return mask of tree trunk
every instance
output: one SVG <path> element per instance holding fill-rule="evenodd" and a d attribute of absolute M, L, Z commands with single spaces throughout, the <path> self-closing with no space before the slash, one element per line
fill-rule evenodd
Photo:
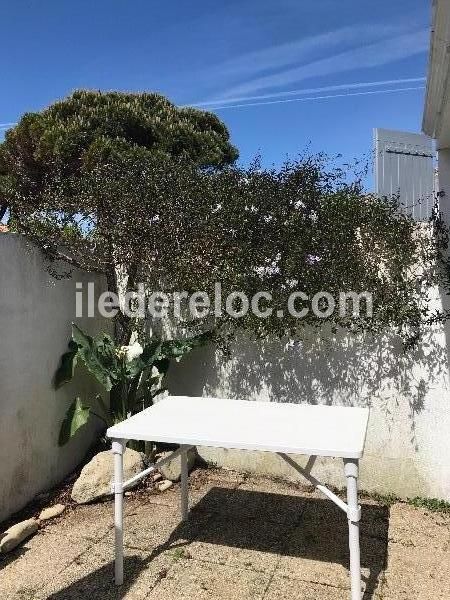
<path fill-rule="evenodd" d="M 128 316 L 124 314 L 119 310 L 117 314 L 113 319 L 113 338 L 116 346 L 120 346 L 129 345 L 132 333 L 132 319 Z M 113 387 L 110 391 L 109 397 L 110 405 L 110 410 L 116 419 L 122 420 L 127 418 L 127 400 L 126 396 L 127 392 L 122 383 Z M 119 288 L 116 275 L 115 267 L 113 266 L 110 271 L 106 274 L 108 291 L 113 292 L 119 299 Z"/>
<path fill-rule="evenodd" d="M 132 319 L 128 316 L 122 313 L 120 309 L 113 319 L 113 338 L 116 345 L 121 346 L 128 345 L 130 341 L 132 333 Z M 118 285 L 114 266 L 106 275 L 108 291 L 114 293 L 118 299 L 119 297 L 119 287 Z"/>

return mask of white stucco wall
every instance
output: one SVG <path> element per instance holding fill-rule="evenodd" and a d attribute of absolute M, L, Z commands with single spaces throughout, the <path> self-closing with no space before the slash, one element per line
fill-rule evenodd
<path fill-rule="evenodd" d="M 77 434 L 76 438 L 63 448 L 57 446 L 59 430 L 67 408 L 76 395 L 87 398 L 95 392 L 91 378 L 77 375 L 73 382 L 56 391 L 52 388 L 52 379 L 62 353 L 66 350 L 75 313 L 75 281 L 93 281 L 92 275 L 74 271 L 71 279 L 55 280 L 47 273 L 42 254 L 20 235 L 0 232 L 0 521 L 21 508 L 39 492 L 57 483 L 81 461 L 95 436 L 95 424 L 91 424 Z M 95 334 L 104 324 L 94 318 L 77 321 L 83 329 Z M 101 281 L 97 280 L 97 291 L 101 292 Z"/>
<path fill-rule="evenodd" d="M 301 344 L 287 346 L 279 342 L 256 343 L 242 337 L 233 344 L 229 361 L 211 347 L 194 351 L 180 363 L 173 364 L 169 373 L 168 388 L 174 394 L 207 395 L 277 401 L 324 403 L 372 406 L 365 457 L 361 464 L 361 487 L 366 490 L 408 496 L 420 495 L 450 499 L 450 437 L 449 328 L 438 328 L 424 338 L 416 349 L 405 355 L 398 340 L 388 336 L 381 340 L 355 342 L 344 336 L 338 339 L 313 334 Z M 56 281 L 47 272 L 41 254 L 21 237 L 13 234 L 0 234 L 0 452 L 0 520 L 24 506 L 35 494 L 56 484 L 81 461 L 95 434 L 91 425 L 62 449 L 57 444 L 60 425 L 68 405 L 76 394 L 86 398 L 94 393 L 90 378 L 78 375 L 75 381 L 56 392 L 50 384 L 61 355 L 65 351 L 75 310 L 75 281 L 92 281 L 91 275 L 76 272 L 71 279 Z M 199 449 L 206 460 L 233 468 L 295 478 L 289 467 L 273 454 Z M 317 461 L 313 471 L 327 483 L 341 487 L 343 483 L 341 460 L 326 459 Z M 86 318 L 78 323 L 93 335 L 108 324 Z"/>
<path fill-rule="evenodd" d="M 361 489 L 406 497 L 417 495 L 450 499 L 450 401 L 448 339 L 444 328 L 438 328 L 426 336 L 415 349 L 405 355 L 398 339 L 388 336 L 383 339 L 357 342 L 346 337 L 335 338 L 313 334 L 301 344 L 287 346 L 279 342 L 269 343 L 254 342 L 241 338 L 232 345 L 230 361 L 211 348 L 199 349 L 171 368 L 168 386 L 171 393 L 277 401 L 370 406 L 371 412 L 365 455 L 361 463 Z M 231 468 L 292 478 L 297 476 L 278 456 L 269 453 L 245 452 L 201 448 L 199 454 L 208 461 Z M 313 470 L 326 483 L 339 487 L 344 485 L 341 461 L 336 459 L 318 459 Z M 300 465 L 306 462 L 305 457 L 299 457 Z"/>
<path fill-rule="evenodd" d="M 439 189 L 443 194 L 439 200 L 440 209 L 447 224 L 450 224 L 450 148 L 441 148 L 438 152 L 438 173 Z"/>

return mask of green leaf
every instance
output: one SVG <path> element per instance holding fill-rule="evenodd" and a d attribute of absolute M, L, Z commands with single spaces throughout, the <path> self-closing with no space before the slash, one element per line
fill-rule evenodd
<path fill-rule="evenodd" d="M 78 346 L 76 342 L 71 339 L 68 345 L 69 351 L 62 355 L 60 365 L 57 370 L 55 374 L 54 381 L 54 385 L 57 390 L 63 385 L 68 382 L 73 378 L 74 372 L 77 362 Z"/>
<path fill-rule="evenodd" d="M 83 405 L 79 397 L 77 397 L 71 404 L 61 425 L 58 443 L 61 446 L 65 445 L 75 434 L 79 429 L 87 423 L 90 415 L 90 407 Z"/>
<path fill-rule="evenodd" d="M 118 370 L 117 363 L 114 352 L 114 344 L 110 337 L 105 335 L 97 342 L 91 337 L 85 334 L 80 328 L 73 324 L 72 329 L 73 340 L 77 343 L 79 349 L 78 353 L 80 357 L 89 371 L 106 390 L 110 391 L 113 386 L 114 382 L 118 377 Z"/>
<path fill-rule="evenodd" d="M 84 333 L 75 323 L 72 323 L 72 338 L 74 342 L 78 344 L 78 346 L 83 347 L 87 347 L 91 345 L 93 341 L 93 338 Z"/>
<path fill-rule="evenodd" d="M 161 349 L 161 344 L 158 340 L 145 345 L 142 353 L 139 358 L 149 366 L 154 360 L 158 356 Z"/>

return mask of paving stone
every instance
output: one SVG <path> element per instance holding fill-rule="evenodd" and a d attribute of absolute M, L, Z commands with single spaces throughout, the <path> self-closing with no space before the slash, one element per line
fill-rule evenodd
<path fill-rule="evenodd" d="M 161 553 L 177 547 L 184 547 L 195 539 L 197 532 L 210 520 L 208 515 L 190 515 L 188 522 L 181 522 L 180 511 L 163 505 L 149 504 L 141 507 L 140 511 L 124 516 L 124 544 L 129 547 L 156 553 Z M 110 530 L 104 540 L 113 546 L 114 542 L 114 531 Z"/>
<path fill-rule="evenodd" d="M 424 548 L 428 552 L 435 551 L 439 552 L 445 549 L 450 542 L 450 515 L 436 512 L 431 512 L 402 503 L 399 503 L 392 506 L 390 510 L 389 523 L 389 540 L 394 544 L 399 544 L 405 547 L 411 547 Z"/>
<path fill-rule="evenodd" d="M 59 531 L 49 532 L 45 529 L 40 531 L 32 538 L 27 541 L 20 547 L 9 554 L 7 560 L 0 561 L 0 599 L 21 598 L 40 588 L 50 579 L 54 577 L 80 555 L 84 553 L 92 544 L 87 538 L 81 537 L 77 540 L 68 537 Z"/>
<path fill-rule="evenodd" d="M 191 509 L 195 508 L 203 512 L 208 511 L 220 511 L 222 506 L 226 509 L 230 498 L 230 491 L 237 487 L 239 483 L 245 482 L 245 476 L 232 471 L 228 471 L 219 469 L 207 468 L 209 469 L 197 469 L 191 472 L 188 479 L 189 493 L 189 504 Z M 180 485 L 179 483 L 162 493 L 157 490 L 154 490 L 148 494 L 148 501 L 153 504 L 159 504 L 175 508 L 179 508 L 180 504 Z"/>
<path fill-rule="evenodd" d="M 109 500 L 108 501 L 85 505 L 79 505 L 64 512 L 63 517 L 57 520 L 57 522 L 49 521 L 45 526 L 45 531 L 52 532 L 57 531 L 63 533 L 72 539 L 76 542 L 79 538 L 84 538 L 93 542 L 99 541 L 105 537 L 107 533 L 112 531 L 114 526 L 114 505 L 113 501 Z M 124 515 L 127 516 L 136 514 L 147 504 L 147 500 L 144 501 L 140 498 L 135 498 L 131 497 L 124 500 Z"/>
<path fill-rule="evenodd" d="M 61 518 L 56 521 L 49 521 L 45 526 L 45 531 L 50 532 L 58 531 L 66 535 L 73 540 L 86 539 L 92 542 L 102 539 L 113 526 L 114 522 L 112 502 L 94 504 L 77 506 L 71 510 L 64 511 L 64 518 Z"/>
<path fill-rule="evenodd" d="M 305 521 L 293 531 L 288 543 L 284 549 L 278 565 L 277 574 L 296 579 L 346 589 L 350 587 L 349 570 L 349 556 L 347 530 L 347 525 L 340 525 Z M 385 567 L 386 553 L 386 543 L 377 539 L 361 535 L 361 563 L 364 586 L 373 594 L 379 587 L 382 574 Z"/>
<path fill-rule="evenodd" d="M 450 593 L 450 516 L 446 514 L 431 512 L 404 504 L 398 504 L 391 507 L 389 533 L 389 552 L 387 568 L 385 575 L 386 582 L 383 588 L 383 592 L 387 598 L 402 600 L 418 600 L 424 598 L 430 598 L 442 600 L 448 600 Z"/>
<path fill-rule="evenodd" d="M 348 527 L 347 516 L 336 504 L 321 495 L 319 496 L 309 496 L 304 498 L 305 509 L 302 515 L 302 521 L 314 523 L 320 525 L 324 523 L 331 524 L 336 527 L 344 529 Z M 365 535 L 387 541 L 388 536 L 389 524 L 389 508 L 369 500 L 364 500 L 360 502 L 361 510 L 361 520 L 360 524 L 361 532 Z"/>
<path fill-rule="evenodd" d="M 325 522 L 330 524 L 347 525 L 347 518 L 345 513 L 334 503 L 319 493 L 314 493 L 303 497 L 304 506 L 304 510 L 302 514 L 302 521 L 315 522 Z"/>
<path fill-rule="evenodd" d="M 416 600 L 431 599 L 448 600 L 450 592 L 450 577 L 449 572 L 450 554 L 442 552 L 438 553 L 433 552 L 428 554 L 421 549 L 401 547 L 397 548 L 390 547 L 388 567 L 385 573 L 385 583 L 383 587 L 383 598 L 399 600 Z"/>
<path fill-rule="evenodd" d="M 183 600 L 243 600 L 252 599 L 277 600 L 347 600 L 349 587 L 347 521 L 345 515 L 329 501 L 296 485 L 255 477 L 240 477 L 218 470 L 196 470 L 190 476 L 190 494 L 192 509 L 187 523 L 180 523 L 180 495 L 179 485 L 155 497 L 154 493 L 140 492 L 125 500 L 125 531 L 126 581 L 119 589 L 113 583 L 114 530 L 112 502 L 67 508 L 59 518 L 45 523 L 35 536 L 10 553 L 0 557 L 0 600 L 111 600 Z M 387 508 L 365 497 L 362 503 L 361 538 L 361 557 L 366 589 L 364 600 L 448 600 L 450 583 L 450 516 L 399 503 Z"/>
<path fill-rule="evenodd" d="M 209 482 L 201 483 L 194 481 L 189 484 L 189 505 L 191 511 L 206 512 L 225 514 L 232 510 L 235 497 L 235 491 L 237 484 L 226 480 L 222 481 L 214 480 Z"/>
<path fill-rule="evenodd" d="M 376 503 L 372 503 L 364 500 L 361 504 L 361 517 L 360 528 L 363 535 L 378 538 L 386 543 L 388 539 L 390 515 L 390 508 L 386 506 Z"/>
<path fill-rule="evenodd" d="M 193 560 L 186 560 L 178 562 L 148 595 L 148 600 L 209 600 L 262 600 L 270 579 L 269 575 L 245 569 L 240 569 L 222 565 L 211 565 Z"/>
<path fill-rule="evenodd" d="M 224 508 L 224 513 L 233 518 L 250 517 L 275 523 L 290 524 L 297 523 L 300 519 L 305 507 L 302 496 L 303 492 L 299 486 L 286 482 L 276 481 L 254 477 L 250 477 L 239 485 L 233 497 L 233 501 Z"/>
<path fill-rule="evenodd" d="M 149 554 L 135 549 L 125 549 L 124 556 L 124 584 L 119 587 L 114 584 L 114 547 L 100 541 L 81 557 L 70 565 L 36 594 L 35 600 L 84 600 L 88 599 L 97 600 L 143 600 L 162 577 L 165 577 L 171 565 L 167 557 L 151 558 Z"/>
<path fill-rule="evenodd" d="M 268 573 L 273 572 L 279 559 L 279 554 L 282 550 L 289 532 L 289 527 L 281 525 L 274 526 L 271 522 L 246 519 L 240 519 L 236 521 L 231 521 L 225 516 L 218 516 L 212 518 L 204 529 L 200 531 L 196 539 L 190 546 L 190 551 L 192 558 L 240 568 L 247 568 Z"/>
<path fill-rule="evenodd" d="M 311 583 L 288 578 L 283 576 L 275 575 L 271 581 L 266 594 L 263 600 L 346 600 L 348 593 L 343 594 L 342 589 L 331 586 L 316 584 Z"/>

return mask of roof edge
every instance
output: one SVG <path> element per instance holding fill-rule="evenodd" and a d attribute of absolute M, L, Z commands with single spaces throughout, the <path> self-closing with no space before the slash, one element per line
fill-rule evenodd
<path fill-rule="evenodd" d="M 450 77 L 450 13 L 448 0 L 433 0 L 432 9 L 432 21 L 430 39 L 430 48 L 428 62 L 428 70 L 425 101 L 422 125 L 422 131 L 433 138 L 439 138 L 442 122 L 442 114 L 449 99 L 450 91 L 449 81 Z"/>

